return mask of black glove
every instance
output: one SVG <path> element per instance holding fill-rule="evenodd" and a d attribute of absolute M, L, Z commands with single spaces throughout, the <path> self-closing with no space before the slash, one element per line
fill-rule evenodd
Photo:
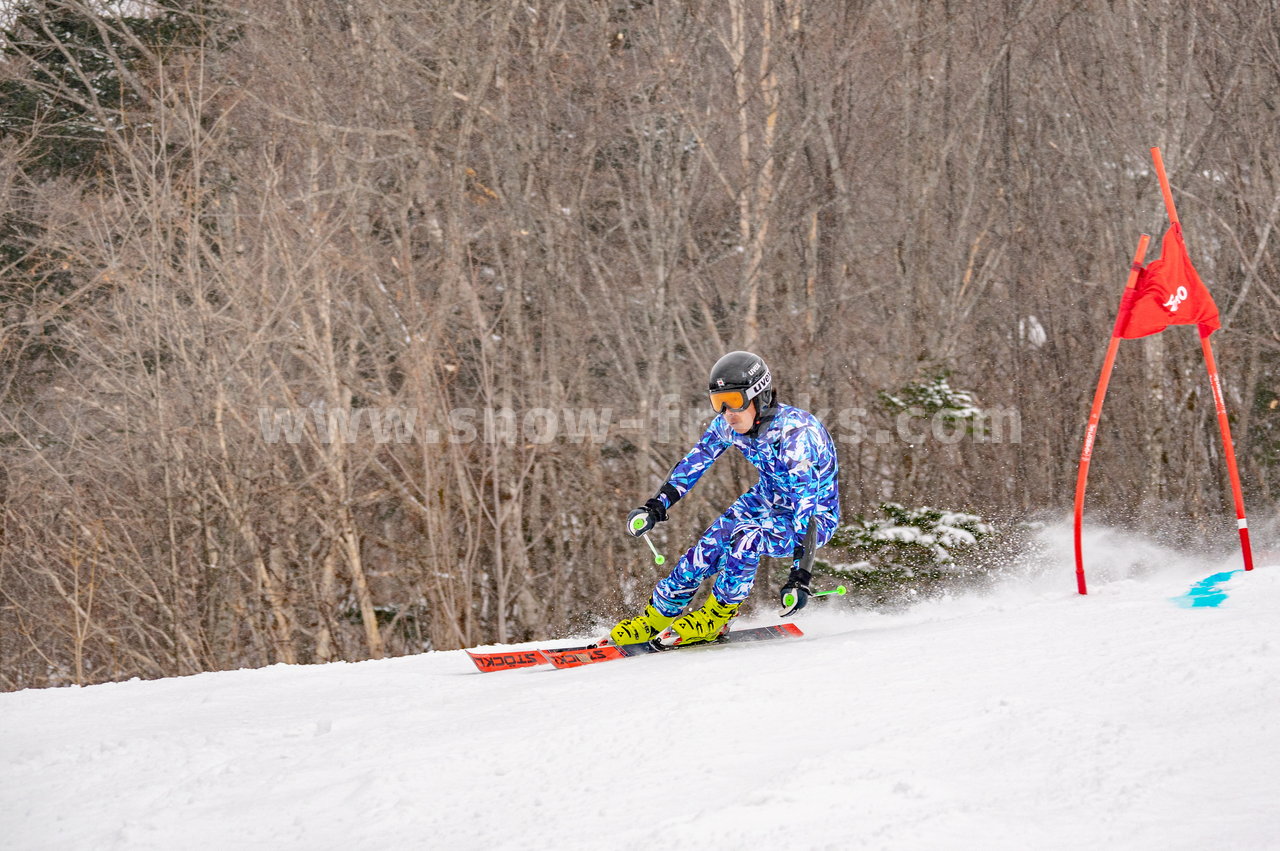
<path fill-rule="evenodd" d="M 627 519 L 627 532 L 634 537 L 638 537 L 648 532 L 659 522 L 667 521 L 667 510 L 662 501 L 655 497 L 648 500 L 643 507 L 632 510 Z M 644 518 L 644 524 L 634 523 L 639 516 Z"/>
<path fill-rule="evenodd" d="M 787 581 L 780 590 L 780 601 L 789 614 L 804 607 L 811 593 L 810 588 L 811 572 L 802 567 L 794 566 L 791 571 Z M 803 544 L 796 547 L 800 554 L 796 557 L 798 562 L 803 555 Z M 789 595 L 794 595 L 794 600 L 788 603 L 787 599 Z"/>

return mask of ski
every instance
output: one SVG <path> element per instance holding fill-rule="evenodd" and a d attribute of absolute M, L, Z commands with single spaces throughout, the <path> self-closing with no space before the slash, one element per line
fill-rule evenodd
<path fill-rule="evenodd" d="M 593 663 L 622 658 L 632 654 L 625 653 L 625 647 L 637 647 L 641 645 L 602 645 L 583 648 L 542 651 L 546 660 L 556 668 L 571 668 Z"/>
<path fill-rule="evenodd" d="M 714 641 L 668 645 L 652 642 L 622 645 L 610 645 L 541 651 L 542 655 L 556 668 L 572 668 L 595 663 L 674 650 L 721 646 L 725 644 L 754 642 L 780 638 L 803 636 L 803 632 L 793 622 L 769 626 L 750 628 L 729 632 Z"/>
<path fill-rule="evenodd" d="M 532 649 L 491 652 L 475 652 L 471 650 L 464 650 L 480 672 L 488 672 L 519 669 L 548 663 L 547 653 L 562 651 L 574 651 L 587 650 L 595 645 L 584 645 L 565 648 L 558 648 L 554 651 L 550 650 Z"/>

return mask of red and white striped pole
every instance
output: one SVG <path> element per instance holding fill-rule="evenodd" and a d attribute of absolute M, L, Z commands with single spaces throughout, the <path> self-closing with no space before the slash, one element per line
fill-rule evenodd
<path fill-rule="evenodd" d="M 1135 286 L 1150 239 L 1149 235 L 1142 233 L 1131 266 L 1121 303 L 1094 397 L 1085 436 L 1078 469 L 1074 508 L 1074 545 L 1078 593 L 1087 594 L 1082 552 L 1082 518 L 1088 474 L 1100 416 L 1121 338 L 1120 333 L 1125 314 L 1124 306 L 1126 298 Z"/>
<path fill-rule="evenodd" d="M 1222 436 L 1227 467 L 1231 484 L 1245 570 L 1253 570 L 1253 561 L 1247 521 L 1237 466 L 1224 399 L 1209 336 L 1205 335 L 1201 337 L 1202 349 L 1211 385 L 1220 429 Z"/>
<path fill-rule="evenodd" d="M 1201 333 L 1201 344 L 1215 405 L 1220 431 L 1222 436 L 1227 467 L 1231 484 L 1245 570 L 1253 570 L 1253 562 L 1246 515 L 1232 439 L 1220 381 L 1208 334 Z M 1159 148 L 1153 146 L 1151 153 L 1171 224 L 1180 224 Z"/>

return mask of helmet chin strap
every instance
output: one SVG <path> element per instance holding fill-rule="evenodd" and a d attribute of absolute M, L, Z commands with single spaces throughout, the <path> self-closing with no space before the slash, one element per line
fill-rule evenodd
<path fill-rule="evenodd" d="M 756 410 L 756 415 L 751 429 L 746 432 L 745 436 L 755 439 L 759 437 L 760 429 L 764 427 L 773 419 L 777 412 L 778 402 L 777 404 L 776 393 L 771 393 L 771 398 L 768 406 L 762 406 L 757 401 Z"/>

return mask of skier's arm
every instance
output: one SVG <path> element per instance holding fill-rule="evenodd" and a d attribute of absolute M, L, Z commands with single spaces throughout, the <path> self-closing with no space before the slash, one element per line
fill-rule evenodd
<path fill-rule="evenodd" d="M 709 425 L 698 442 L 683 459 L 674 466 L 666 481 L 656 496 L 668 509 L 691 490 L 703 474 L 730 445 L 731 441 L 726 432 L 729 427 L 722 417 L 717 416 Z"/>
<path fill-rule="evenodd" d="M 794 560 L 787 581 L 780 590 L 780 601 L 785 609 L 784 617 L 804 607 L 810 594 L 811 566 L 816 548 L 816 525 L 811 521 L 802 542 L 796 545 L 793 555 Z"/>
<path fill-rule="evenodd" d="M 794 507 L 793 522 L 793 564 L 787 581 L 780 591 L 780 598 L 788 614 L 802 608 L 810 595 L 811 565 L 817 548 L 815 515 L 823 490 L 823 474 L 834 459 L 829 459 L 828 443 L 814 426 L 801 426 L 783 435 L 782 450 L 788 473 L 788 485 Z"/>
<path fill-rule="evenodd" d="M 692 489 L 702 474 L 725 450 L 731 443 L 723 429 L 727 427 L 721 417 L 716 417 L 708 427 L 699 441 L 683 459 L 677 463 L 656 495 L 650 499 L 640 508 L 634 509 L 628 517 L 627 524 L 628 533 L 634 536 L 643 535 L 659 522 L 667 520 L 667 510 Z M 643 522 L 638 522 L 636 518 L 643 518 Z"/>

